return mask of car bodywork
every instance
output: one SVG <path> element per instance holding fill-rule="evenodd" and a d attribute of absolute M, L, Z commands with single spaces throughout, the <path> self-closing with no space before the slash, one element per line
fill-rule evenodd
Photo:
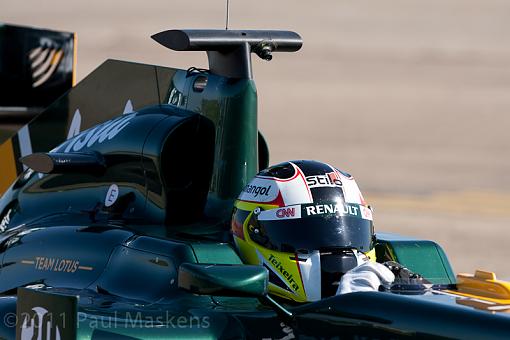
<path fill-rule="evenodd" d="M 109 60 L 52 104 L 26 127 L 31 139 L 32 154 L 23 155 L 22 162 L 25 169 L 0 199 L 0 255 L 0 314 L 4 316 L 0 336 L 6 338 L 108 339 L 207 338 L 287 338 L 301 337 L 390 338 L 413 337 L 494 338 L 509 337 L 510 285 L 485 272 L 455 277 L 446 255 L 436 242 L 382 233 L 376 234 L 377 261 L 395 260 L 431 282 L 424 286 L 395 285 L 382 292 L 345 294 L 302 305 L 288 305 L 267 295 L 268 273 L 262 266 L 244 266 L 229 242 L 229 225 L 232 203 L 249 179 L 259 170 L 268 166 L 269 154 L 267 144 L 257 128 L 257 95 L 251 68 L 251 53 L 270 61 L 273 52 L 293 52 L 301 48 L 301 38 L 296 33 L 281 31 L 174 30 L 160 33 L 152 37 L 164 46 L 180 51 L 207 51 L 210 70 L 192 68 L 184 70 Z"/>

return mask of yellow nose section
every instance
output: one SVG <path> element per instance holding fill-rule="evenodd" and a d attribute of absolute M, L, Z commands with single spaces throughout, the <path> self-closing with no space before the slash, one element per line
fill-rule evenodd
<path fill-rule="evenodd" d="M 476 270 L 475 274 L 457 274 L 457 290 L 449 290 L 448 292 L 460 297 L 456 302 L 460 304 L 493 312 L 510 312 L 510 282 L 503 281 L 497 279 L 495 273 L 481 270 Z"/>

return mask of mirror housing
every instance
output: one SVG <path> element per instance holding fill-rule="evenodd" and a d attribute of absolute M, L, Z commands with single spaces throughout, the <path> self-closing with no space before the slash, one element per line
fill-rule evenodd
<path fill-rule="evenodd" d="M 228 296 L 255 297 L 267 296 L 269 274 L 267 269 L 262 266 L 250 265 L 201 264 L 188 263 L 184 263 L 179 266 L 178 283 L 178 287 L 195 294 L 205 295 Z"/>
<path fill-rule="evenodd" d="M 92 152 L 74 153 L 56 153 L 34 153 L 20 158 L 20 161 L 26 166 L 37 172 L 46 174 L 81 173 L 103 174 L 106 169 L 106 163 L 102 154 L 96 151 L 90 151 Z"/>

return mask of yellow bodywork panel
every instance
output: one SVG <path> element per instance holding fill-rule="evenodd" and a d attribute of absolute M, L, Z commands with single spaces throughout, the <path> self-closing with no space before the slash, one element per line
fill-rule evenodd
<path fill-rule="evenodd" d="M 461 273 L 457 275 L 457 291 L 448 291 L 448 292 L 455 295 L 468 298 L 468 299 L 457 301 L 458 303 L 480 309 L 492 311 L 510 311 L 510 282 L 503 281 L 497 279 L 495 273 L 481 270 L 477 270 L 474 275 Z"/>
<path fill-rule="evenodd" d="M 16 178 L 17 174 L 15 159 L 14 155 L 12 141 L 8 140 L 1 145 L 0 146 L 0 194 L 3 194 Z"/>
<path fill-rule="evenodd" d="M 477 270 L 474 275 L 468 274 L 457 274 L 457 286 L 460 293 L 473 295 L 480 297 L 488 298 L 496 302 L 503 301 L 506 303 L 510 303 L 510 283 L 505 281 L 497 280 L 495 273 Z"/>
<path fill-rule="evenodd" d="M 72 80 L 72 85 L 73 87 L 76 85 L 77 77 L 76 75 L 77 71 L 77 48 L 78 40 L 77 33 L 74 33 L 73 36 L 73 61 Z"/>

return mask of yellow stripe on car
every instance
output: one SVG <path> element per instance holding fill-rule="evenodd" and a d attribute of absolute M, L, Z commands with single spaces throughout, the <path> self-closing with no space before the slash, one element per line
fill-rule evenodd
<path fill-rule="evenodd" d="M 16 178 L 17 174 L 16 166 L 13 149 L 12 142 L 10 139 L 0 145 L 0 160 L 2 164 L 1 168 L 0 185 L 0 194 L 3 194 Z"/>

